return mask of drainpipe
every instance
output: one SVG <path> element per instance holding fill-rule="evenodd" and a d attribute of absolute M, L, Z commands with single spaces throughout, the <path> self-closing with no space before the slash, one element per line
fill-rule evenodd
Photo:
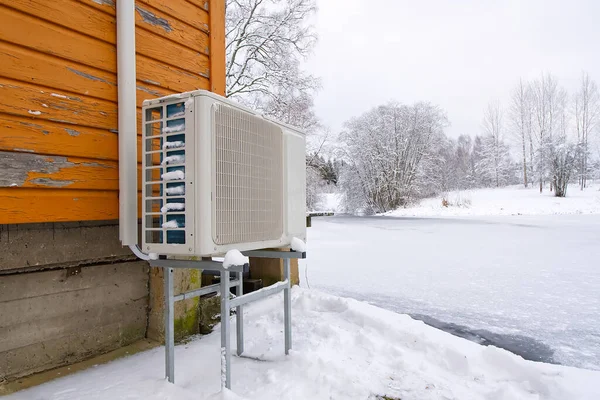
<path fill-rule="evenodd" d="M 137 140 L 136 77 L 135 22 L 135 0 L 118 0 L 116 4 L 117 32 L 117 65 L 118 87 L 118 132 L 119 154 L 119 236 L 123 246 L 129 246 L 136 256 L 142 259 L 149 259 L 149 256 L 141 252 L 138 247 L 137 173 Z"/>

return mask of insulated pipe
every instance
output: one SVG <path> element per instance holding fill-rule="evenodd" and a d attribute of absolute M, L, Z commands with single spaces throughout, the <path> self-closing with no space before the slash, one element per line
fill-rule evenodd
<path fill-rule="evenodd" d="M 118 0 L 116 4 L 117 32 L 117 64 L 118 86 L 118 127 L 119 161 L 119 235 L 122 245 L 131 246 L 137 246 L 138 238 L 137 185 L 137 158 L 136 83 L 135 16 L 135 0 Z"/>

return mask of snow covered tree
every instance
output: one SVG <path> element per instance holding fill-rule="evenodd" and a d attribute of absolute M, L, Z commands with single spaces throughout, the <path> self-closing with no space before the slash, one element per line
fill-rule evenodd
<path fill-rule="evenodd" d="M 486 134 L 481 140 L 480 158 L 475 166 L 478 173 L 488 184 L 497 187 L 503 186 L 510 182 L 513 174 L 513 167 L 509 148 L 504 142 L 502 138 L 503 132 L 503 115 L 499 101 L 494 101 L 490 103 L 485 111 L 482 125 Z"/>
<path fill-rule="evenodd" d="M 474 168 L 478 183 L 478 186 L 487 187 L 500 187 L 513 183 L 515 172 L 514 164 L 511 158 L 509 146 L 503 140 L 497 140 L 495 136 L 489 135 L 477 137 L 475 141 L 476 145 L 474 152 Z"/>
<path fill-rule="evenodd" d="M 307 188 L 306 195 L 306 205 L 308 210 L 316 210 L 319 203 L 322 190 L 322 186 L 324 185 L 324 182 L 319 171 L 315 168 L 307 164 L 306 175 Z"/>
<path fill-rule="evenodd" d="M 424 162 L 430 155 L 434 141 L 443 138 L 443 127 L 448 123 L 445 114 L 439 107 L 421 101 L 410 106 L 391 103 L 377 107 L 347 122 L 344 131 L 340 136 L 339 154 L 347 164 L 341 171 L 340 182 L 349 208 L 371 210 L 375 212 L 385 212 L 403 205 L 419 192 L 418 177 Z"/>
<path fill-rule="evenodd" d="M 558 197 L 564 197 L 566 196 L 568 184 L 576 171 L 577 162 L 581 157 L 577 156 L 580 146 L 568 142 L 566 138 L 561 135 L 560 139 L 556 140 L 556 139 L 550 144 L 548 153 L 549 157 L 553 183 L 555 196 Z"/>
<path fill-rule="evenodd" d="M 456 144 L 455 157 L 455 169 L 456 185 L 454 189 L 462 190 L 474 187 L 476 183 L 475 180 L 474 165 L 472 152 L 473 150 L 473 139 L 467 135 L 462 135 L 458 137 Z"/>
<path fill-rule="evenodd" d="M 532 85 L 532 95 L 534 118 L 534 129 L 536 141 L 537 154 L 536 161 L 536 168 L 539 181 L 540 192 L 542 192 L 545 180 L 548 174 L 547 155 L 552 142 L 555 131 L 560 120 L 559 116 L 561 112 L 559 109 L 563 103 L 562 98 L 566 96 L 566 92 L 558 86 L 557 78 L 549 74 L 544 74 L 540 79 L 536 79 Z"/>
<path fill-rule="evenodd" d="M 313 95 L 319 84 L 318 79 L 300 69 L 300 62 L 310 54 L 316 41 L 316 36 L 313 26 L 307 23 L 316 11 L 315 0 L 226 0 L 226 94 L 268 115 L 310 131 L 318 122 L 313 111 Z"/>
<path fill-rule="evenodd" d="M 574 109 L 577 138 L 580 150 L 579 157 L 580 187 L 582 191 L 586 187 L 589 170 L 588 160 L 589 158 L 589 137 L 598 127 L 600 123 L 600 97 L 597 85 L 589 76 L 587 73 L 583 73 L 580 88 L 574 98 Z"/>
<path fill-rule="evenodd" d="M 316 41 L 316 36 L 313 26 L 308 23 L 316 11 L 316 0 L 226 0 L 226 95 L 263 113 L 280 121 L 299 127 L 309 134 L 308 147 L 318 154 L 326 141 L 327 135 L 322 133 L 323 129 L 314 112 L 314 95 L 319 86 L 319 79 L 301 70 L 301 61 L 310 54 Z M 318 192 L 323 185 L 322 174 L 311 165 L 307 165 L 307 207 L 312 208 L 317 204 Z"/>
<path fill-rule="evenodd" d="M 456 142 L 452 139 L 443 136 L 433 142 L 430 149 L 427 153 L 427 157 L 423 160 L 422 165 L 419 171 L 418 182 L 418 194 L 422 197 L 429 197 L 456 189 L 458 185 L 457 176 Z"/>

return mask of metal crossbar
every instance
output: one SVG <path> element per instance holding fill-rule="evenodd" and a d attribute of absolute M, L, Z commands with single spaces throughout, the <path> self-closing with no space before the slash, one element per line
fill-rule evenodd
<path fill-rule="evenodd" d="M 231 389 L 231 355 L 230 332 L 230 312 L 231 308 L 236 308 L 236 322 L 237 356 L 242 355 L 244 348 L 243 315 L 243 306 L 250 303 L 276 294 L 283 291 L 284 295 L 284 332 L 285 352 L 287 356 L 292 346 L 291 315 L 291 294 L 290 259 L 306 259 L 306 252 L 267 250 L 242 252 L 246 257 L 284 259 L 284 280 L 254 292 L 243 294 L 243 274 L 249 270 L 248 264 L 233 266 L 225 268 L 221 262 L 210 260 L 181 260 L 159 259 L 150 261 L 151 266 L 164 268 L 165 318 L 165 375 L 169 382 L 174 383 L 175 378 L 174 351 L 174 302 L 214 293 L 220 293 L 221 305 L 221 387 Z M 213 275 L 220 274 L 220 283 L 211 285 L 176 295 L 173 292 L 173 274 L 174 268 L 190 268 L 209 271 Z M 230 290 L 235 287 L 237 295 L 232 300 Z"/>

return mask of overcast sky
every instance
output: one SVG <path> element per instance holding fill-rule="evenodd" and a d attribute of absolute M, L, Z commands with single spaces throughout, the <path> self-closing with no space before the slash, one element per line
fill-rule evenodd
<path fill-rule="evenodd" d="M 407 103 L 424 100 L 436 103 L 446 110 L 451 124 L 447 131 L 450 136 L 479 133 L 483 111 L 490 99 L 497 98 L 506 104 L 511 89 L 520 79 L 537 77 L 544 71 L 551 71 L 568 90 L 574 89 L 583 69 L 600 82 L 600 0 L 519 0 L 318 0 L 319 11 L 316 20 L 319 42 L 307 68 L 322 79 L 322 89 L 316 99 L 317 114 L 336 134 L 342 127 L 343 122 L 373 107 L 391 100 Z"/>

